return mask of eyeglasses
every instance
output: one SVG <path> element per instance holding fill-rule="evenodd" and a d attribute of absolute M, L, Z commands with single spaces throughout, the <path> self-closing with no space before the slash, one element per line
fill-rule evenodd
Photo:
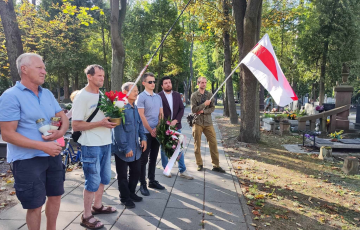
<path fill-rule="evenodd" d="M 149 81 L 146 83 L 151 84 L 155 84 L 157 82 L 155 81 Z"/>

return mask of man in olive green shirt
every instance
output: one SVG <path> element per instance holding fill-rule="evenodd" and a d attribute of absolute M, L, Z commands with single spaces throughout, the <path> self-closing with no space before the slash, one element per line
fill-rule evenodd
<path fill-rule="evenodd" d="M 212 97 L 212 93 L 205 90 L 207 81 L 205 77 L 198 77 L 197 83 L 199 87 L 198 91 L 194 92 L 191 96 L 191 106 L 192 112 L 198 115 L 194 123 L 192 130 L 194 141 L 195 152 L 196 162 L 198 166 L 198 171 L 201 171 L 203 168 L 203 163 L 200 150 L 201 142 L 201 136 L 203 132 L 206 137 L 209 145 L 212 162 L 213 167 L 212 171 L 222 172 L 222 173 L 226 172 L 219 166 L 219 154 L 217 146 L 216 134 L 213 126 L 211 114 L 215 110 L 214 101 L 209 99 Z"/>

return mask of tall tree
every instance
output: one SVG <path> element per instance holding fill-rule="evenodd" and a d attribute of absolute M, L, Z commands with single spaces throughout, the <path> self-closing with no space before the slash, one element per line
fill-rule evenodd
<path fill-rule="evenodd" d="M 231 57 L 230 40 L 229 27 L 228 22 L 230 21 L 229 18 L 229 10 L 230 6 L 228 0 L 223 0 L 223 4 L 224 24 L 223 36 L 224 54 L 225 59 L 224 62 L 224 69 L 225 77 L 229 76 L 231 72 Z M 227 104 L 229 112 L 230 120 L 231 124 L 237 124 L 238 122 L 238 118 L 234 96 L 233 84 L 232 77 L 231 77 L 227 80 L 226 84 L 226 88 Z"/>
<path fill-rule="evenodd" d="M 242 65 L 241 68 L 240 84 L 241 112 L 241 117 L 240 134 L 237 140 L 244 142 L 251 143 L 259 141 L 260 137 L 259 104 L 259 95 L 258 82 L 251 72 L 247 67 Z M 235 18 L 238 42 L 239 56 L 240 62 L 250 50 L 254 47 L 259 38 L 261 23 L 262 0 L 233 0 L 233 6 Z"/>
<path fill-rule="evenodd" d="M 10 64 L 10 68 L 11 78 L 13 85 L 18 80 L 20 80 L 20 77 L 18 73 L 16 65 L 16 61 L 17 57 L 23 53 L 23 47 L 21 39 L 21 34 L 18 25 L 14 9 L 13 0 L 4 1 L 6 0 L 0 0 L 0 12 L 1 20 L 4 30 L 6 41 L 6 47 L 8 58 Z"/>
<path fill-rule="evenodd" d="M 124 74 L 125 60 L 125 50 L 122 39 L 121 34 L 121 30 L 124 23 L 126 12 L 126 0 L 116 0 L 111 0 L 111 16 L 110 20 L 111 32 L 112 56 L 111 79 L 111 89 L 120 91 Z M 120 1 L 121 5 L 119 5 L 119 1 Z"/>

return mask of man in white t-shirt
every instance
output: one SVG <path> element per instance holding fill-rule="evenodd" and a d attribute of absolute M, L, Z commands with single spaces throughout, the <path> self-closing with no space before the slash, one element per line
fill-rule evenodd
<path fill-rule="evenodd" d="M 74 131 L 81 131 L 82 133 L 78 141 L 81 145 L 83 167 L 85 179 L 84 200 L 84 212 L 82 215 L 80 225 L 90 229 L 98 229 L 105 225 L 92 216 L 96 214 L 107 214 L 116 212 L 116 208 L 102 205 L 102 197 L 105 185 L 110 184 L 111 174 L 111 145 L 112 141 L 111 134 L 111 129 L 117 125 L 108 121 L 108 119 L 100 109 L 89 123 L 87 120 L 96 109 L 98 104 L 100 91 L 99 88 L 103 87 L 104 79 L 104 69 L 99 65 L 90 65 L 84 70 L 88 80 L 88 85 L 77 94 L 73 103 L 72 126 Z M 91 206 L 93 202 L 93 200 L 95 205 Z"/>

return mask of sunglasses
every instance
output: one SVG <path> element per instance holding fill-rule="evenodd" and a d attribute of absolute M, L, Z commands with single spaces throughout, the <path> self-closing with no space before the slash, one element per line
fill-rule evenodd
<path fill-rule="evenodd" d="M 146 83 L 151 84 L 155 84 L 157 82 L 155 81 L 149 81 Z"/>

